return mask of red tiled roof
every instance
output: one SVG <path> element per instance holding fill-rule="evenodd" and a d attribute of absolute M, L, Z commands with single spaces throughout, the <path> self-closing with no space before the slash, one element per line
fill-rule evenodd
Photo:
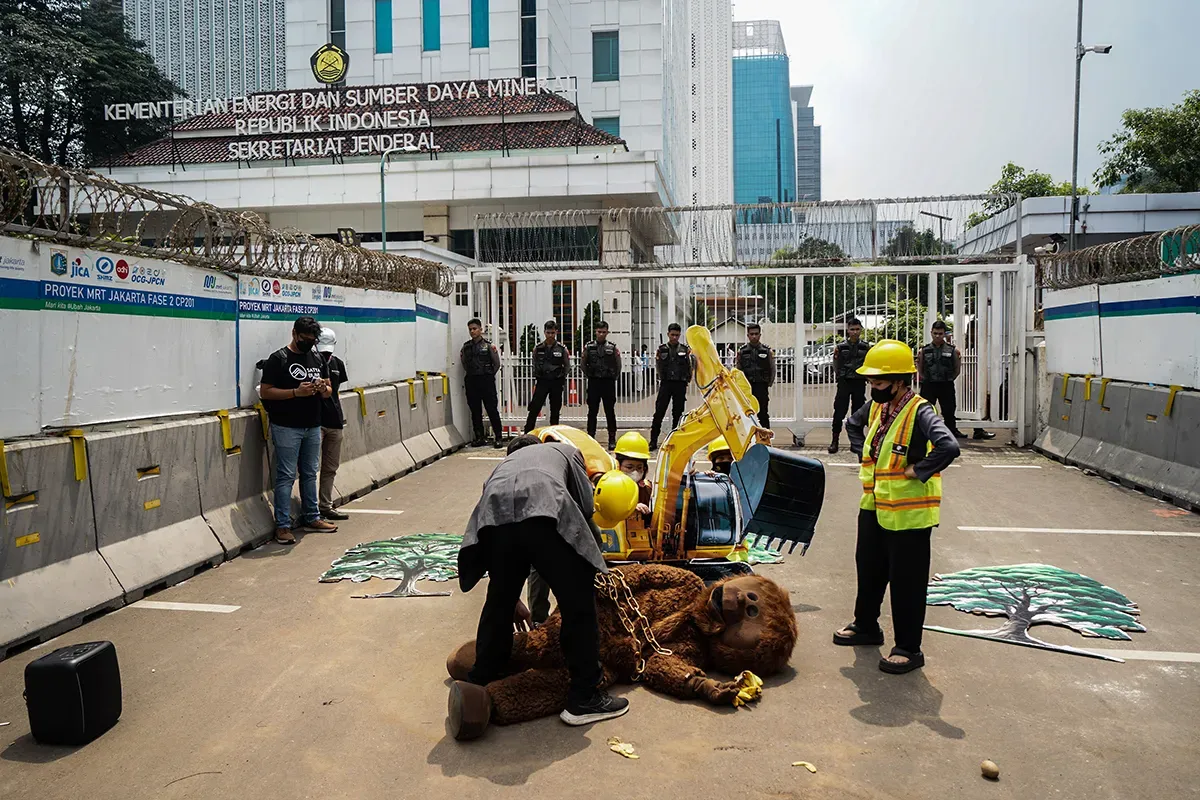
<path fill-rule="evenodd" d="M 435 144 L 444 152 L 470 152 L 510 150 L 525 150 L 581 146 L 592 147 L 624 144 L 623 140 L 575 119 L 537 122 L 515 122 L 405 129 L 396 131 L 355 131 L 310 135 L 242 137 L 224 136 L 174 139 L 174 160 L 172 156 L 172 140 L 168 138 L 156 141 L 114 161 L 110 166 L 157 166 L 175 163 L 202 164 L 234 162 L 236 158 L 230 155 L 229 144 L 236 142 L 267 142 L 281 140 L 302 140 L 306 138 L 339 139 L 343 141 L 343 156 L 379 155 L 382 150 L 350 154 L 354 137 L 410 133 L 418 136 L 422 133 L 431 133 Z M 330 155 L 307 158 L 311 161 L 329 161 Z"/>
<path fill-rule="evenodd" d="M 255 94 L 249 96 L 317 94 L 353 91 L 361 93 L 396 86 L 414 86 L 418 89 L 416 102 L 391 105 L 374 104 L 349 107 L 344 103 L 337 109 L 318 108 L 289 111 L 274 109 L 267 111 L 216 113 L 190 117 L 176 126 L 176 131 L 201 131 L 232 128 L 238 118 L 269 118 L 311 116 L 318 119 L 324 119 L 333 113 L 366 112 L 407 109 L 424 109 L 434 119 L 464 117 L 514 115 L 574 112 L 577 107 L 564 97 L 547 91 L 526 95 L 488 96 L 488 81 L 469 81 L 431 84 L 405 84 L 372 86 L 358 85 L 326 90 L 318 89 L 301 89 Z M 474 84 L 480 96 L 429 101 L 429 85 L 463 87 Z"/>

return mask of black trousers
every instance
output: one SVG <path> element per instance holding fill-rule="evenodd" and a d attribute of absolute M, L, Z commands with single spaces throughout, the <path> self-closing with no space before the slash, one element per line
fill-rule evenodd
<path fill-rule="evenodd" d="M 550 593 L 550 588 L 548 584 L 539 574 L 536 570 L 531 570 L 527 584 L 527 601 L 531 614 L 532 621 L 536 624 L 544 623 L 548 618 L 551 612 Z"/>
<path fill-rule="evenodd" d="M 875 511 L 859 510 L 856 553 L 857 593 L 854 617 L 858 630 L 866 632 L 877 629 L 885 588 L 890 587 L 895 646 L 912 653 L 920 652 L 925 614 L 930 564 L 931 528 L 901 531 L 890 531 L 879 527 Z"/>
<path fill-rule="evenodd" d="M 920 395 L 932 404 L 940 404 L 940 410 L 947 426 L 952 433 L 957 432 L 955 383 L 951 381 L 923 381 L 920 385 Z"/>
<path fill-rule="evenodd" d="M 513 612 L 532 567 L 554 592 L 562 618 L 560 643 L 570 676 L 569 698 L 573 702 L 587 702 L 599 687 L 602 675 L 599 657 L 599 635 L 594 584 L 595 568 L 558 534 L 555 519 L 533 518 L 519 523 L 484 529 L 480 536 L 480 545 L 484 550 L 489 580 L 486 599 L 478 625 L 476 644 L 476 661 L 468 678 L 473 684 L 484 685 L 507 675 L 513 644 Z"/>
<path fill-rule="evenodd" d="M 857 411 L 864 403 L 867 384 L 865 380 L 839 379 L 837 385 L 832 422 L 833 438 L 837 440 L 843 428 L 843 423 L 848 411 L 852 413 Z"/>
<path fill-rule="evenodd" d="M 587 388 L 587 401 L 588 407 L 587 430 L 589 436 L 595 437 L 600 406 L 603 403 L 609 438 L 615 439 L 617 424 L 615 411 L 616 393 L 616 378 L 589 378 Z"/>
<path fill-rule="evenodd" d="M 533 430 L 537 425 L 537 419 L 548 397 L 550 408 L 550 425 L 558 425 L 562 405 L 565 385 L 565 379 L 542 377 L 537 379 L 533 395 L 528 407 L 529 411 L 524 431 L 527 433 Z"/>
<path fill-rule="evenodd" d="M 494 438 L 500 440 L 503 431 L 499 412 L 494 375 L 468 375 L 465 379 L 466 395 L 476 441 L 485 438 L 483 419 L 483 413 L 486 409 L 491 426 Z"/>
<path fill-rule="evenodd" d="M 771 429 L 769 411 L 769 384 L 765 382 L 751 382 L 751 388 L 753 396 L 758 400 L 759 406 L 758 419 L 762 428 Z"/>
<path fill-rule="evenodd" d="M 668 405 L 672 406 L 672 430 L 677 427 L 684 411 L 688 381 L 674 380 L 662 380 L 659 385 L 651 431 L 651 443 L 657 443 Z"/>

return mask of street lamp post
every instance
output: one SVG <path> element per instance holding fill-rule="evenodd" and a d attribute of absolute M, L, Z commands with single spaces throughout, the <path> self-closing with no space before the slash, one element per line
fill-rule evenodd
<path fill-rule="evenodd" d="M 944 254 L 944 226 L 945 222 L 951 220 L 952 217 L 922 210 L 918 214 L 938 219 L 939 223 L 939 241 L 938 245 L 939 253 Z"/>
<path fill-rule="evenodd" d="M 1100 54 L 1107 54 L 1112 50 L 1112 45 L 1097 45 L 1085 47 L 1082 42 L 1083 14 L 1083 0 L 1078 0 L 1075 76 L 1073 135 L 1072 173 L 1071 182 L 1071 206 L 1068 248 L 1071 252 L 1076 249 L 1076 223 L 1078 215 L 1077 176 L 1078 166 L 1081 66 L 1084 56 L 1089 52 Z"/>

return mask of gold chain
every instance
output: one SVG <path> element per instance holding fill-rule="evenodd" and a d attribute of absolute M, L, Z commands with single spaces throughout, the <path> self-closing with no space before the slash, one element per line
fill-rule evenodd
<path fill-rule="evenodd" d="M 605 573 L 598 573 L 595 578 L 595 586 L 613 601 L 620 621 L 629 635 L 633 638 L 638 660 L 637 668 L 633 680 L 639 681 L 646 668 L 646 659 L 641 654 L 647 645 L 656 653 L 662 655 L 672 655 L 674 651 L 661 647 L 654 636 L 650 622 L 641 610 L 639 604 L 621 572 L 615 569 Z M 637 619 L 632 621 L 629 614 L 630 610 Z M 643 635 L 639 639 L 639 627 Z"/>

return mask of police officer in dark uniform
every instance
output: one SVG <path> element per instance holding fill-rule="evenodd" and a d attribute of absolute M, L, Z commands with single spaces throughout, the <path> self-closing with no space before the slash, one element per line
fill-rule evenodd
<path fill-rule="evenodd" d="M 609 324 L 602 320 L 595 325 L 595 340 L 585 346 L 581 358 L 583 373 L 587 379 L 587 396 L 588 410 L 587 431 L 589 436 L 595 438 L 599 408 L 603 401 L 608 433 L 608 450 L 613 450 L 616 445 L 617 422 L 615 413 L 616 391 L 616 382 L 621 370 L 621 354 L 616 345 L 607 341 Z"/>
<path fill-rule="evenodd" d="M 549 320 L 544 325 L 545 340 L 533 349 L 533 374 L 536 382 L 524 431 L 528 433 L 536 427 L 538 415 L 548 397 L 550 404 L 550 425 L 558 425 L 566 380 L 570 363 L 570 354 L 566 347 L 557 341 L 558 325 L 555 320 Z"/>
<path fill-rule="evenodd" d="M 955 381 L 961 370 L 961 352 L 946 340 L 946 324 L 941 320 L 936 320 L 931 327 L 931 343 L 921 348 L 917 361 L 918 374 L 920 378 L 920 394 L 932 405 L 938 403 L 947 427 L 956 438 L 963 438 L 967 436 L 957 429 Z M 974 434 L 975 439 L 992 439 L 995 435 L 976 427 Z"/>
<path fill-rule="evenodd" d="M 483 412 L 486 408 L 492 429 L 496 449 L 502 447 L 502 430 L 496 392 L 495 376 L 500 367 L 500 358 L 497 348 L 484 338 L 481 319 L 474 318 L 468 321 L 469 340 L 463 344 L 460 354 L 460 361 L 465 371 L 465 390 L 475 436 L 472 447 L 480 447 L 486 445 L 486 440 L 483 422 Z"/>
<path fill-rule="evenodd" d="M 858 410 L 865 402 L 866 380 L 856 372 L 863 365 L 866 354 L 871 348 L 871 343 L 861 341 L 862 325 L 860 319 L 852 318 L 846 324 L 847 339 L 837 345 L 833 354 L 837 385 L 832 424 L 832 440 L 827 453 L 834 454 L 839 451 L 839 442 L 844 420 L 848 410 L 852 413 Z"/>
<path fill-rule="evenodd" d="M 680 342 L 682 327 L 677 323 L 671 323 L 668 327 L 668 342 L 660 345 L 656 353 L 655 360 L 659 379 L 659 386 L 650 437 L 650 450 L 657 450 L 659 435 L 668 404 L 672 407 L 672 430 L 677 427 L 683 414 L 687 388 L 692 376 L 693 368 L 693 357 L 688 346 Z"/>
<path fill-rule="evenodd" d="M 737 353 L 736 365 L 744 374 L 751 387 L 752 393 L 759 403 L 758 419 L 762 427 L 770 429 L 769 406 L 769 388 L 775 381 L 775 362 L 773 350 L 761 343 L 761 326 L 757 323 L 750 323 L 747 327 L 747 335 L 748 343 L 742 346 Z"/>

